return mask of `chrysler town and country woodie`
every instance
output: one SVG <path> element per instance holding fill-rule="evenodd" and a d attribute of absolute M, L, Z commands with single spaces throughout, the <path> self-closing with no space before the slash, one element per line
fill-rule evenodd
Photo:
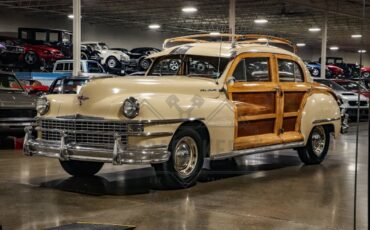
<path fill-rule="evenodd" d="M 49 95 L 39 99 L 37 104 L 38 116 L 36 126 L 27 128 L 24 150 L 27 155 L 54 157 L 59 159 L 62 166 L 68 173 L 75 176 L 96 174 L 105 163 L 122 164 L 152 164 L 160 182 L 167 188 L 184 188 L 195 184 L 203 165 L 210 160 L 217 160 L 281 149 L 295 149 L 304 164 L 320 164 L 327 155 L 331 132 L 336 138 L 340 132 L 340 112 L 335 94 L 328 88 L 312 82 L 310 74 L 301 59 L 292 52 L 275 46 L 287 45 L 296 48 L 291 42 L 280 38 L 256 35 L 194 35 L 166 40 L 164 50 L 149 57 L 154 61 L 144 77 L 134 77 L 95 79 L 84 86 L 77 95 Z M 37 131 L 37 136 L 32 136 L 33 131 Z"/>

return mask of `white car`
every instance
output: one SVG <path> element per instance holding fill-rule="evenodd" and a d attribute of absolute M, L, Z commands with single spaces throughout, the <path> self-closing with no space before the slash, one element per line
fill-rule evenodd
<path fill-rule="evenodd" d="M 107 66 L 108 68 L 113 69 L 125 66 L 129 63 L 130 59 L 128 55 L 121 51 L 117 50 L 112 50 L 103 42 L 82 42 L 81 44 L 86 46 L 90 46 L 93 50 L 94 51 L 98 51 L 100 59 L 100 63 Z"/>
<path fill-rule="evenodd" d="M 357 118 L 358 100 L 359 95 L 356 93 L 347 90 L 335 82 L 327 79 L 322 79 L 314 78 L 314 81 L 327 86 L 333 89 L 337 96 L 340 101 L 340 108 L 345 110 L 345 111 L 353 121 Z M 365 96 L 361 95 L 360 96 L 360 118 L 367 118 L 368 114 L 368 105 L 369 101 Z"/>
<path fill-rule="evenodd" d="M 81 60 L 81 75 L 79 76 L 84 76 L 88 77 L 93 76 L 105 76 L 110 75 L 105 70 L 103 66 L 96 61 L 92 60 Z M 72 76 L 73 66 L 73 60 L 71 59 L 67 59 L 65 60 L 59 60 L 55 62 L 53 69 L 53 73 L 61 73 L 66 76 Z"/>

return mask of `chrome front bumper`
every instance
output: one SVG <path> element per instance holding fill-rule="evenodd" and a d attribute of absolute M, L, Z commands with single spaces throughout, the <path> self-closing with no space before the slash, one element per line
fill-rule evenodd
<path fill-rule="evenodd" d="M 121 137 L 117 135 L 115 139 L 113 148 L 111 149 L 92 147 L 79 146 L 74 143 L 66 143 L 66 135 L 63 134 L 60 141 L 48 141 L 35 138 L 32 134 L 34 131 L 33 127 L 27 127 L 24 142 L 24 153 L 29 156 L 41 156 L 54 158 L 58 158 L 63 161 L 70 160 L 90 161 L 97 162 L 113 163 L 114 165 L 129 164 L 141 164 L 162 163 L 168 161 L 170 155 L 167 146 L 134 147 L 127 147 L 121 143 Z"/>

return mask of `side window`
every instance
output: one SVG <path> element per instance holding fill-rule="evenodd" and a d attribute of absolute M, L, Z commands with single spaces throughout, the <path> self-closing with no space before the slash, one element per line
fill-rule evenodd
<path fill-rule="evenodd" d="M 56 69 L 55 67 L 56 71 L 63 71 L 63 63 L 59 63 L 58 65 L 57 63 Z"/>
<path fill-rule="evenodd" d="M 236 81 L 257 82 L 267 82 L 271 81 L 271 77 L 269 63 L 269 58 L 267 57 L 260 57 L 258 58 L 247 58 L 239 62 L 239 63 L 234 72 L 234 76 L 236 80 Z"/>
<path fill-rule="evenodd" d="M 52 94 L 57 94 L 61 93 L 62 87 L 62 80 L 58 80 L 54 86 L 53 91 L 52 89 Z"/>
<path fill-rule="evenodd" d="M 280 59 L 278 60 L 279 72 L 279 78 L 280 82 L 303 82 L 304 76 L 303 78 L 303 73 L 301 68 L 296 62 L 289 60 Z"/>
<path fill-rule="evenodd" d="M 245 67 L 245 63 L 244 59 L 240 61 L 237 66 L 233 74 L 233 76 L 235 79 L 235 81 L 246 81 Z"/>

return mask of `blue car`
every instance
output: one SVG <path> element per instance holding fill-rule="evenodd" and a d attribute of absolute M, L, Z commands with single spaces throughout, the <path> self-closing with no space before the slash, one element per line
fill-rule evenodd
<path fill-rule="evenodd" d="M 316 62 L 312 62 L 306 63 L 305 61 L 305 64 L 309 71 L 313 78 L 314 77 L 320 77 L 321 71 L 321 64 Z M 331 74 L 330 70 L 326 67 L 326 77 L 329 78 L 330 78 Z"/>

